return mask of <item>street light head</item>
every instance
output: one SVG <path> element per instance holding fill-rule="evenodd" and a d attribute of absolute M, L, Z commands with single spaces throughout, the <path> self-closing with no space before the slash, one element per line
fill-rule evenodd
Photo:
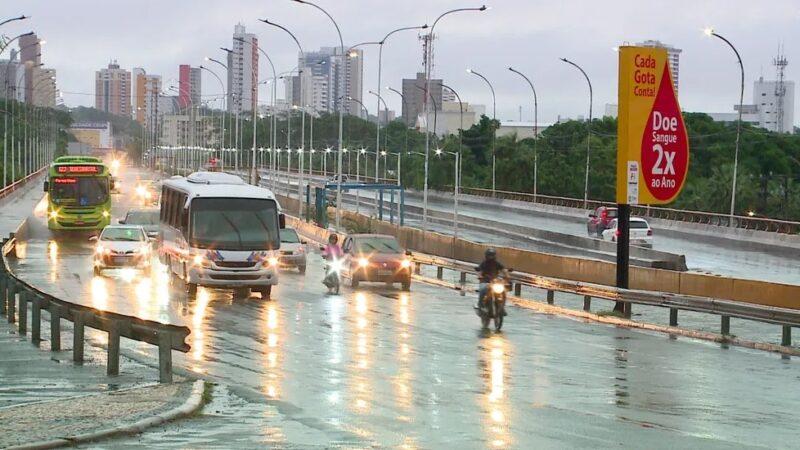
<path fill-rule="evenodd" d="M 486 5 L 482 5 L 479 9 L 479 11 L 485 11 L 491 9 L 491 7 L 487 7 Z"/>
<path fill-rule="evenodd" d="M 419 28 L 422 29 L 424 29 L 422 30 L 429 28 L 429 26 L 427 23 L 423 25 Z"/>
<path fill-rule="evenodd" d="M 210 59 L 207 55 L 206 57 L 204 57 L 205 62 L 206 61 L 210 61 Z"/>
<path fill-rule="evenodd" d="M 325 150 L 326 153 L 331 153 L 332 151 L 333 150 L 329 147 L 328 146 Z"/>
<path fill-rule="evenodd" d="M 440 148 L 436 148 L 438 149 L 435 149 L 435 153 L 436 155 L 440 155 L 442 154 L 442 150 Z"/>
<path fill-rule="evenodd" d="M 471 68 L 467 68 L 466 71 L 466 72 L 472 74 L 470 73 L 474 73 L 473 72 Z"/>
<path fill-rule="evenodd" d="M 40 40 L 39 43 L 39 45 L 44 45 L 48 42 L 45 40 Z"/>
<path fill-rule="evenodd" d="M 387 154 L 387 153 L 385 150 L 380 152 L 381 156 L 386 156 Z"/>
<path fill-rule="evenodd" d="M 345 153 L 349 152 L 348 151 L 348 149 L 346 148 L 342 148 L 342 152 Z"/>
<path fill-rule="evenodd" d="M 569 60 L 568 59 L 561 57 L 563 58 L 558 58 L 562 61 L 566 63 L 569 63 Z"/>
<path fill-rule="evenodd" d="M 714 30 L 712 27 L 706 26 L 705 28 L 704 26 L 703 33 L 707 36 L 711 36 L 714 34 Z"/>
<path fill-rule="evenodd" d="M 366 150 L 367 149 L 364 148 L 360 149 L 360 153 L 363 154 L 367 153 L 366 152 Z"/>
<path fill-rule="evenodd" d="M 20 35 L 20 37 L 24 37 L 33 35 L 36 34 L 32 31 L 31 31 L 27 33 L 25 33 Z"/>

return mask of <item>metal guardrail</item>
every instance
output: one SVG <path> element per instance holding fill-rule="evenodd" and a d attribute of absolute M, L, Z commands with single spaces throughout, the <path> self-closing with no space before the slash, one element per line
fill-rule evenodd
<path fill-rule="evenodd" d="M 540 195 L 518 192 L 498 190 L 494 192 L 488 189 L 460 187 L 460 193 L 477 196 L 520 201 L 585 210 L 586 209 L 593 210 L 601 206 L 617 206 L 614 203 L 594 200 L 588 200 L 585 205 L 582 199 L 564 197 Z M 639 206 L 634 206 L 632 210 L 633 215 L 652 218 L 726 227 L 731 226 L 731 217 L 725 214 L 657 207 Z M 745 216 L 733 216 L 733 226 L 737 228 L 786 234 L 800 234 L 800 222 Z"/>
<path fill-rule="evenodd" d="M 555 292 L 569 293 L 584 296 L 583 309 L 589 312 L 592 298 L 596 298 L 626 303 L 626 315 L 630 317 L 630 304 L 635 304 L 668 308 L 670 312 L 669 326 L 678 326 L 678 311 L 683 310 L 722 316 L 720 330 L 723 336 L 730 335 L 730 317 L 782 325 L 781 346 L 791 346 L 791 328 L 800 326 L 800 310 L 785 309 L 741 302 L 659 292 L 633 290 L 512 272 L 510 276 L 514 287 L 514 295 L 520 297 L 522 286 L 539 288 L 547 291 L 547 303 L 551 305 L 555 304 Z M 414 254 L 415 270 L 419 273 L 421 266 L 427 265 L 437 267 L 437 279 L 441 280 L 445 269 L 460 272 L 460 284 L 457 288 L 464 289 L 467 273 L 475 273 L 475 265 L 447 259 Z"/>
<path fill-rule="evenodd" d="M 25 185 L 31 180 L 47 170 L 47 165 L 21 179 L 18 180 L 9 185 L 4 188 L 0 189 L 0 199 L 7 197 L 8 195 L 17 190 Z"/>
<path fill-rule="evenodd" d="M 16 252 L 16 240 L 13 232 L 8 239 L 3 239 L 2 248 L 2 264 L 0 264 L 0 314 L 7 315 L 8 323 L 13 323 L 18 320 L 18 328 L 20 335 L 26 335 L 28 330 L 28 305 L 31 305 L 31 341 L 37 345 L 41 340 L 41 311 L 47 311 L 50 316 L 50 351 L 61 351 L 61 319 L 73 322 L 73 362 L 82 363 L 84 359 L 85 327 L 97 329 L 108 333 L 107 375 L 119 375 L 120 338 L 122 337 L 158 346 L 159 362 L 159 382 L 172 383 L 172 350 L 188 353 L 190 346 L 184 342 L 190 331 L 187 327 L 164 324 L 75 304 L 46 293 L 19 278 L 11 271 L 6 256 Z"/>

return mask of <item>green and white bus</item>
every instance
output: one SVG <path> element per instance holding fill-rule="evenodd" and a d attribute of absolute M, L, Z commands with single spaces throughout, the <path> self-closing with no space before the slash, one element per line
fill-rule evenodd
<path fill-rule="evenodd" d="M 110 190 L 111 178 L 110 170 L 99 158 L 83 156 L 63 156 L 58 158 L 51 164 L 47 179 L 44 184 L 44 189 L 48 194 L 47 223 L 50 230 L 98 231 L 110 224 L 111 202 Z"/>

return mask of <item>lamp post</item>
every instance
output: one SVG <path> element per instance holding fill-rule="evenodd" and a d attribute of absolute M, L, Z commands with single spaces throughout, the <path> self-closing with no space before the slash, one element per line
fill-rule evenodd
<path fill-rule="evenodd" d="M 467 73 L 473 74 L 484 80 L 489 87 L 491 91 L 493 99 L 493 122 L 492 126 L 493 130 L 492 147 L 492 196 L 494 197 L 496 193 L 496 130 L 494 127 L 494 123 L 496 120 L 496 97 L 494 88 L 490 81 L 483 75 L 472 69 L 467 69 Z"/>
<path fill-rule="evenodd" d="M 386 117 L 386 121 L 388 124 L 388 108 L 382 96 L 376 92 L 369 90 L 368 93 L 377 97 L 379 102 L 383 104 Z M 378 178 L 379 169 L 379 165 L 378 160 L 380 144 L 379 138 L 376 142 L 376 174 L 375 178 L 376 182 L 379 182 L 379 176 Z M 386 149 L 388 145 L 388 133 L 384 133 L 384 149 Z M 378 124 L 380 124 L 380 117 L 378 117 Z M 380 108 L 378 108 L 378 116 L 380 113 Z M 377 127 L 380 129 L 380 126 Z"/>
<path fill-rule="evenodd" d="M 588 208 L 588 191 L 589 181 L 590 159 L 591 132 L 592 112 L 592 108 L 593 94 L 591 81 L 585 71 L 580 66 L 566 58 L 561 58 L 562 61 L 571 65 L 578 69 L 584 75 L 589 87 L 589 117 L 587 123 L 587 150 L 585 174 L 584 201 L 584 209 Z"/>
<path fill-rule="evenodd" d="M 220 84 L 222 91 L 223 100 L 222 107 L 223 112 L 221 116 L 220 127 L 221 125 L 221 133 L 219 149 L 221 155 L 223 148 L 225 127 L 224 126 L 224 116 L 226 92 L 225 86 L 220 77 L 212 70 L 202 65 L 198 67 L 202 70 L 205 70 L 212 74 L 216 78 Z M 210 58 L 206 58 L 207 61 Z"/>
<path fill-rule="evenodd" d="M 729 40 L 715 32 L 712 28 L 705 28 L 704 33 L 708 36 L 713 36 L 723 41 L 732 49 L 736 56 L 741 71 L 740 96 L 735 144 L 735 149 L 733 175 L 730 211 L 729 226 L 734 227 L 734 220 L 737 182 L 738 166 L 738 157 L 740 145 L 740 138 L 742 122 L 742 111 L 743 105 L 744 83 L 745 75 L 742 60 L 738 51 L 735 47 Z"/>
<path fill-rule="evenodd" d="M 387 154 L 391 154 L 397 157 L 397 167 L 396 182 L 397 186 L 401 186 L 401 160 L 402 152 L 389 152 L 385 150 L 380 152 L 382 157 L 387 158 Z M 385 160 L 384 167 L 388 164 Z"/>
<path fill-rule="evenodd" d="M 460 111 L 459 147 L 459 149 L 456 155 L 456 169 L 457 173 L 454 192 L 454 237 L 457 237 L 458 223 L 457 219 L 458 215 L 458 204 L 460 193 L 460 189 L 462 181 L 461 179 L 463 162 L 463 136 L 464 126 L 463 117 L 464 113 L 463 104 L 459 95 L 456 90 L 449 86 L 443 84 L 442 86 L 450 90 L 456 97 L 459 103 Z"/>
<path fill-rule="evenodd" d="M 338 176 L 336 202 L 336 214 L 335 225 L 337 230 L 340 229 L 340 223 L 341 213 L 340 209 L 341 205 L 341 189 L 342 167 L 343 128 L 343 121 L 342 106 L 343 102 L 339 102 L 338 147 Z M 340 47 L 343 61 L 346 56 L 342 35 L 339 27 L 337 23 L 327 11 L 314 3 L 304 0 L 294 0 L 295 2 L 311 6 L 324 13 L 330 20 L 333 24 L 337 32 L 340 42 Z"/>
<path fill-rule="evenodd" d="M 408 105 L 405 96 L 399 91 L 391 87 L 387 86 L 386 89 L 391 91 L 399 95 L 400 96 L 404 106 L 407 111 L 408 111 Z M 407 123 L 406 125 L 405 140 L 405 147 L 404 151 L 408 154 L 408 132 L 410 128 Z"/>
<path fill-rule="evenodd" d="M 434 153 L 438 156 L 440 156 L 444 153 L 452 155 L 455 157 L 455 172 L 454 181 L 455 185 L 454 192 L 454 202 L 453 221 L 454 239 L 458 239 L 458 201 L 459 197 L 460 175 L 460 153 L 447 151 L 437 148 Z"/>
<path fill-rule="evenodd" d="M 225 122 L 224 117 L 225 113 L 223 113 L 223 141 L 221 147 L 221 171 L 225 171 L 225 159 L 224 136 Z M 206 57 L 205 59 L 208 61 L 213 62 L 223 67 L 227 74 L 229 70 L 228 66 L 220 61 L 214 58 Z M 228 127 L 232 132 L 232 118 L 229 112 L 228 115 Z M 227 91 L 225 99 L 225 106 L 230 107 L 230 104 L 227 99 L 227 95 L 236 95 Z M 231 136 L 229 136 L 229 141 L 231 140 Z M 230 148 L 231 144 L 227 147 Z M 225 91 L 224 87 L 222 91 Z"/>
<path fill-rule="evenodd" d="M 534 174 L 533 172 L 534 183 L 533 190 L 534 202 L 536 202 L 538 185 L 538 153 L 537 149 L 538 135 L 538 100 L 536 91 L 532 82 L 527 76 L 510 66 L 508 70 L 519 75 L 527 82 L 533 92 L 534 106 Z"/>
<path fill-rule="evenodd" d="M 488 9 L 485 5 L 475 8 L 458 8 L 447 11 L 438 16 L 429 29 L 428 38 L 428 42 L 431 47 L 426 54 L 425 68 L 426 92 L 430 94 L 431 88 L 431 73 L 433 40 L 435 27 L 439 21 L 448 15 L 459 12 L 474 11 L 482 12 Z M 423 221 L 422 226 L 424 232 L 427 229 L 428 195 L 428 177 L 430 142 L 430 134 L 426 129 L 425 144 L 425 161 L 424 166 L 425 176 L 423 194 Z M 426 97 L 423 96 L 424 109 L 426 120 L 426 126 L 430 107 Z"/>

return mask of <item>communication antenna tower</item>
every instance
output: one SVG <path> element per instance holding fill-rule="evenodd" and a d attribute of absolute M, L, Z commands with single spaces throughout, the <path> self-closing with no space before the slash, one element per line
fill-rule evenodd
<path fill-rule="evenodd" d="M 785 83 L 785 69 L 788 64 L 788 62 L 783 53 L 783 45 L 779 46 L 778 56 L 773 59 L 773 64 L 776 68 L 777 73 L 775 89 L 776 105 L 776 131 L 780 133 L 784 133 L 784 110 L 786 90 Z"/>

